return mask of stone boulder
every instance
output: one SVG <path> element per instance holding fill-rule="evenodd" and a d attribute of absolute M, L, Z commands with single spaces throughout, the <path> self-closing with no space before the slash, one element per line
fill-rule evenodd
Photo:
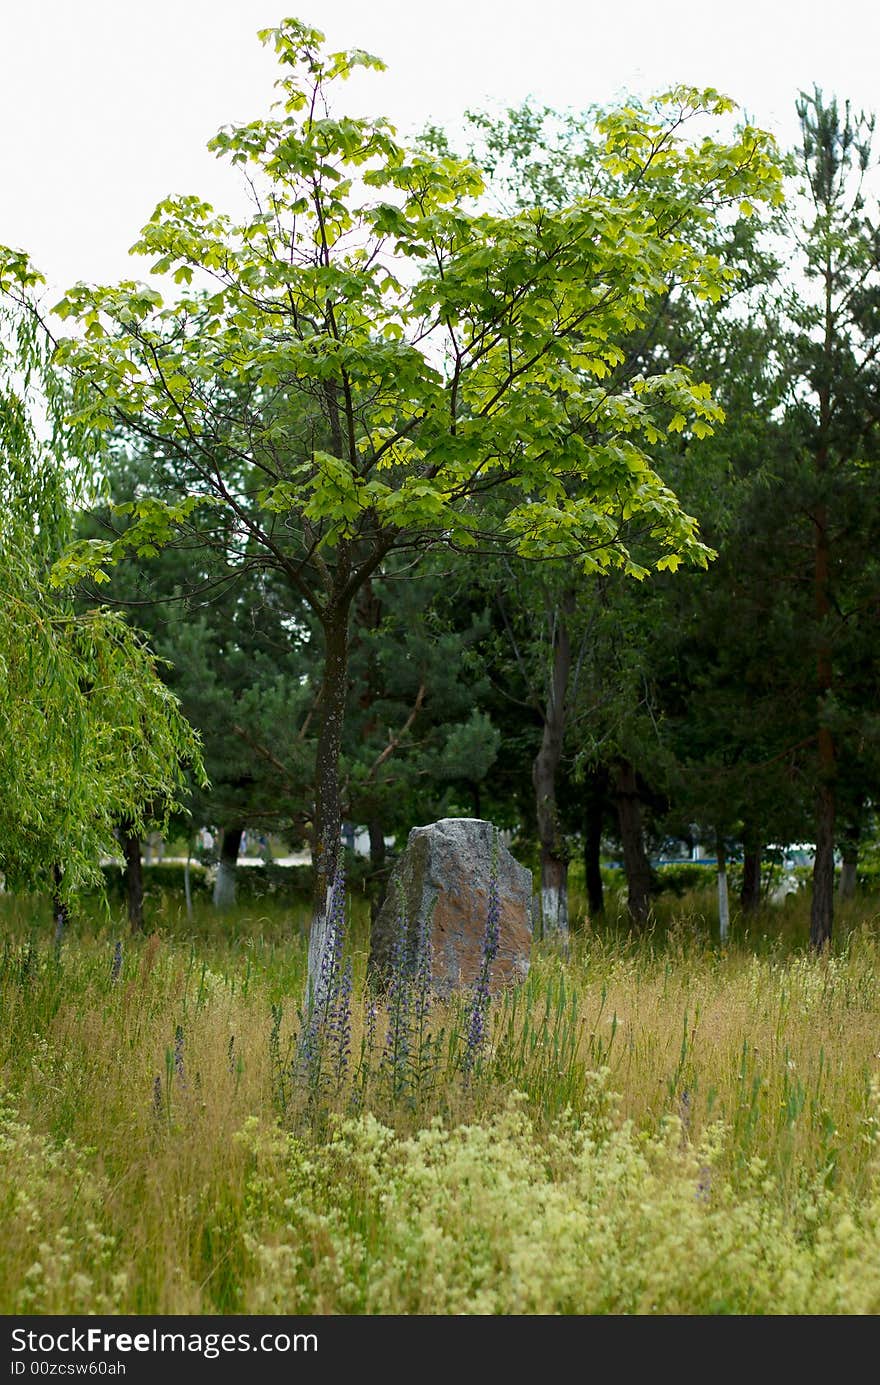
<path fill-rule="evenodd" d="M 480 970 L 489 899 L 495 829 L 489 821 L 465 818 L 448 818 L 411 830 L 407 844 L 390 877 L 385 901 L 374 923 L 371 940 L 371 967 L 387 975 L 394 941 L 400 927 L 401 909 L 405 915 L 409 946 L 412 951 L 423 924 L 428 921 L 434 987 L 441 996 L 473 985 Z M 532 935 L 532 877 L 499 840 L 497 864 L 500 911 L 499 949 L 490 971 L 490 988 L 494 993 L 509 984 L 522 981 L 528 973 Z"/>

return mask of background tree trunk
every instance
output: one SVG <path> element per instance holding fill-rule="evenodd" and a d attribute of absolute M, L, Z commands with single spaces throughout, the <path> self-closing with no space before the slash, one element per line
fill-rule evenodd
<path fill-rule="evenodd" d="M 369 836 L 370 864 L 370 897 L 371 923 L 374 922 L 384 902 L 387 884 L 387 853 L 382 823 L 376 814 L 371 814 L 367 824 Z"/>
<path fill-rule="evenodd" d="M 63 876 L 63 869 L 57 861 L 52 868 L 53 887 L 52 892 L 52 905 L 54 932 L 54 946 L 59 949 L 69 922 L 69 908 L 61 893 L 61 884 Z"/>
<path fill-rule="evenodd" d="M 236 884 L 237 862 L 244 829 L 240 825 L 224 828 L 222 839 L 220 855 L 213 894 L 213 905 L 221 911 L 234 907 L 236 900 Z"/>
<path fill-rule="evenodd" d="M 722 944 L 727 942 L 729 930 L 729 900 L 725 845 L 720 833 L 716 837 L 717 878 L 719 914 L 719 936 Z"/>
<path fill-rule="evenodd" d="M 125 887 L 128 918 L 132 932 L 144 932 L 144 916 L 143 911 L 144 889 L 140 839 L 132 830 L 131 823 L 127 821 L 121 824 L 119 833 L 125 864 Z"/>
<path fill-rule="evenodd" d="M 761 851 L 760 844 L 747 840 L 744 847 L 743 874 L 740 896 L 740 904 L 744 913 L 753 913 L 759 908 L 761 899 Z"/>
<path fill-rule="evenodd" d="M 810 938 L 812 946 L 817 950 L 822 950 L 831 941 L 833 918 L 834 870 L 835 794 L 833 783 L 821 782 L 819 788 L 817 812 L 816 849 L 812 878 L 813 886 Z"/>
<path fill-rule="evenodd" d="M 591 777 L 586 794 L 584 822 L 584 854 L 585 880 L 590 917 L 601 915 L 604 911 L 604 889 L 601 871 L 601 846 L 607 778 L 606 774 L 598 772 Z"/>
<path fill-rule="evenodd" d="M 860 798 L 854 813 L 847 814 L 847 824 L 841 835 L 840 847 L 841 855 L 841 866 L 838 884 L 838 893 L 841 900 L 850 899 L 855 896 L 857 888 L 857 872 L 860 842 L 862 833 L 861 820 L 864 803 Z"/>
<path fill-rule="evenodd" d="M 833 674 L 830 638 L 827 626 L 831 613 L 830 584 L 830 549 L 827 506 L 819 505 L 815 517 L 815 607 L 818 631 L 817 677 L 818 745 L 818 769 L 819 781 L 816 816 L 816 852 L 813 871 L 810 938 L 813 948 L 820 950 L 830 943 L 833 923 L 834 876 L 834 840 L 835 836 L 837 759 L 833 733 L 823 720 L 824 707 L 832 689 Z M 823 477 L 828 463 L 821 451 L 816 465 Z"/>
<path fill-rule="evenodd" d="M 843 856 L 838 886 L 839 897 L 843 900 L 850 899 L 855 896 L 857 887 L 857 873 L 858 859 L 857 852 L 848 858 L 845 853 Z"/>
<path fill-rule="evenodd" d="M 571 666 L 571 647 L 567 621 L 574 609 L 574 592 L 566 592 L 550 615 L 552 652 L 544 714 L 541 745 L 533 765 L 533 780 L 540 851 L 541 882 L 540 887 L 542 932 L 544 937 L 568 935 L 568 903 L 567 892 L 568 860 L 563 835 L 560 828 L 556 789 L 558 772 L 562 754 L 566 713 L 566 697 Z"/>
<path fill-rule="evenodd" d="M 825 250 L 824 271 L 824 345 L 817 387 L 819 410 L 819 427 L 815 463 L 818 498 L 814 513 L 814 607 L 816 626 L 816 689 L 818 776 L 816 828 L 816 851 L 813 873 L 810 937 L 812 946 L 818 951 L 830 944 L 833 923 L 834 859 L 837 763 L 834 736 L 823 716 L 833 688 L 833 659 L 829 624 L 832 612 L 830 519 L 828 502 L 829 488 L 829 436 L 831 431 L 835 325 L 833 308 L 834 268 L 830 243 Z"/>
<path fill-rule="evenodd" d="M 184 869 L 184 887 L 187 916 L 190 920 L 193 915 L 191 884 L 191 870 L 192 844 L 188 843 L 187 857 Z"/>
<path fill-rule="evenodd" d="M 640 799 L 634 766 L 628 760 L 620 760 L 617 766 L 615 792 L 628 892 L 628 911 L 633 922 L 641 928 L 649 918 L 652 880 L 650 863 L 645 850 Z"/>

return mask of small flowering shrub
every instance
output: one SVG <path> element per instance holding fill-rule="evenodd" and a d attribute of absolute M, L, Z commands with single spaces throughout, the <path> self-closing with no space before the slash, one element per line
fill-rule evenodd
<path fill-rule="evenodd" d="M 369 1115 L 340 1121 L 323 1148 L 278 1135 L 267 1146 L 264 1132 L 246 1129 L 240 1137 L 262 1152 L 264 1164 L 249 1193 L 246 1243 L 253 1267 L 245 1302 L 253 1313 L 504 1314 L 759 1314 L 876 1313 L 880 1308 L 880 1186 L 858 1212 L 819 1186 L 803 1191 L 793 1218 L 774 1205 L 766 1168 L 756 1159 L 735 1191 L 715 1169 L 727 1134 L 714 1127 L 699 1146 L 691 1146 L 675 1116 L 654 1136 L 640 1136 L 629 1122 L 616 1121 L 604 1074 L 595 1074 L 590 1106 L 576 1120 L 569 1111 L 541 1136 L 518 1096 L 489 1121 L 450 1128 L 438 1120 L 409 1138 L 401 1137 Z"/>
<path fill-rule="evenodd" d="M 0 1219 L 3 1247 L 0 1257 L 0 1299 L 5 1313 L 116 1313 L 127 1288 L 127 1276 L 114 1268 L 116 1240 L 107 1230 L 102 1205 L 107 1193 L 104 1182 L 90 1170 L 92 1151 L 78 1151 L 69 1141 L 57 1147 L 29 1127 L 6 1096 L 0 1093 Z"/>

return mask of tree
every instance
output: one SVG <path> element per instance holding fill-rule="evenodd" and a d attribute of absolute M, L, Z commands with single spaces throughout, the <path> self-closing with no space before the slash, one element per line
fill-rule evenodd
<path fill-rule="evenodd" d="M 611 658 L 593 645 L 581 684 L 593 699 L 612 668 L 619 695 L 595 720 L 580 752 L 593 764 L 615 741 L 608 713 L 627 731 L 628 752 L 613 768 L 630 774 L 629 792 L 617 794 L 622 816 L 653 784 L 668 796 L 667 826 L 682 834 L 695 827 L 707 843 L 741 840 L 744 850 L 743 907 L 759 902 L 761 843 L 817 837 L 812 935 L 818 947 L 830 936 L 835 837 L 842 846 L 841 890 L 852 885 L 861 821 L 876 795 L 878 749 L 876 713 L 877 504 L 877 225 L 861 181 L 870 166 L 871 123 L 813 95 L 799 103 L 804 132 L 799 165 L 808 183 L 787 226 L 777 224 L 775 244 L 754 242 L 747 220 L 734 228 L 726 249 L 746 271 L 742 279 L 759 290 L 729 314 L 711 306 L 703 315 L 673 293 L 663 305 L 653 342 L 640 345 L 642 371 L 698 356 L 729 423 L 715 439 L 683 438 L 679 459 L 670 448 L 660 468 L 720 555 L 709 574 L 654 583 L 635 611 L 624 584 L 606 584 L 617 624 Z M 574 147 L 572 119 L 524 108 L 504 128 L 484 122 L 484 160 L 507 198 L 557 201 L 574 183 L 589 184 L 595 145 L 588 137 Z M 621 664 L 638 672 L 652 716 L 639 718 L 623 696 L 630 682 Z M 797 265 L 796 292 L 772 285 L 783 264 Z M 647 865 L 637 849 L 642 883 L 635 893 L 647 909 Z"/>
<path fill-rule="evenodd" d="M 48 573 L 72 531 L 70 501 L 86 484 L 87 470 L 84 434 L 62 428 L 59 416 L 69 405 L 48 361 L 48 350 L 28 300 L 40 279 L 22 255 L 0 247 L 0 420 L 0 784 L 0 870 L 10 888 L 41 888 L 51 879 L 59 929 L 70 900 L 82 886 L 100 882 L 99 855 L 114 850 L 114 828 L 126 817 L 136 830 L 145 828 L 148 803 L 160 820 L 177 804 L 187 762 L 200 774 L 198 741 L 157 672 L 156 662 L 138 634 L 116 614 L 100 607 L 77 613 L 71 601 L 50 590 Z"/>
<path fill-rule="evenodd" d="M 305 610 L 292 613 L 289 594 L 272 571 L 239 567 L 231 574 L 225 563 L 226 542 L 219 513 L 214 536 L 206 532 L 197 548 L 171 542 L 147 565 L 133 556 L 115 563 L 104 585 L 83 584 L 82 601 L 92 603 L 101 595 L 105 603 L 135 614 L 153 649 L 165 662 L 163 676 L 201 736 L 209 790 L 190 783 L 187 801 L 198 823 L 213 824 L 223 830 L 214 897 L 219 908 L 233 904 L 238 849 L 244 829 L 276 830 L 302 840 L 307 824 L 313 742 L 309 737 L 314 691 L 315 652 Z M 156 482 L 151 455 L 115 450 L 107 462 L 107 494 L 99 505 L 78 517 L 78 534 L 97 539 L 125 527 L 117 512 L 141 495 L 146 481 Z"/>
<path fill-rule="evenodd" d="M 707 560 L 695 528 L 653 466 L 649 450 L 667 428 L 709 431 L 720 416 L 707 391 L 681 367 L 613 391 L 606 383 L 624 338 L 644 322 L 672 271 L 697 294 L 720 295 L 729 273 L 700 243 L 700 231 L 731 204 L 779 196 L 770 138 L 748 126 L 727 142 L 684 140 L 689 121 L 726 115 L 732 104 L 716 92 L 678 88 L 651 106 L 629 104 L 602 117 L 599 158 L 624 186 L 621 196 L 587 195 L 558 210 L 533 209 L 502 216 L 473 206 L 484 185 L 471 163 L 399 144 L 387 122 L 329 114 L 326 92 L 358 66 L 382 66 L 363 52 L 324 54 L 322 35 L 294 20 L 262 34 L 278 53 L 280 100 L 269 118 L 221 130 L 210 147 L 245 170 L 254 196 L 254 214 L 238 225 L 194 196 L 170 198 L 159 205 L 136 247 L 184 290 L 171 303 L 139 284 L 72 289 L 58 307 L 84 329 L 61 345 L 58 359 L 96 391 L 86 421 L 150 437 L 180 489 L 176 506 L 140 501 L 126 540 L 148 550 L 178 521 L 198 527 L 200 506 L 221 504 L 234 515 L 230 553 L 277 569 L 322 626 L 324 660 L 316 745 L 313 847 L 319 927 L 340 844 L 339 762 L 346 691 L 350 613 L 358 593 L 392 553 L 437 547 L 513 551 L 529 559 L 568 558 L 584 573 L 618 566 L 638 577 L 621 529 L 635 518 L 652 534 L 656 567 Z M 73 578 L 114 556 L 110 543 L 70 553 L 58 576 Z"/>
<path fill-rule="evenodd" d="M 567 932 L 567 880 L 569 848 L 560 803 L 563 778 L 574 754 L 579 762 L 578 777 L 590 779 L 583 826 L 590 845 L 586 861 L 592 905 L 602 908 L 599 856 L 603 811 L 611 779 L 627 880 L 630 915 L 637 926 L 644 925 L 649 912 L 652 874 L 645 847 L 642 817 L 646 787 L 635 766 L 657 758 L 651 743 L 656 737 L 650 717 L 638 717 L 655 628 L 637 612 L 648 606 L 656 617 L 656 603 L 642 592 L 636 603 L 624 583 L 604 582 L 601 594 L 592 583 L 575 582 L 570 571 L 544 563 L 530 583 L 508 571 L 497 586 L 506 629 L 516 651 L 516 665 L 542 729 L 532 765 L 536 825 L 540 846 L 542 916 L 545 933 Z M 527 103 L 499 119 L 468 113 L 472 155 L 490 176 L 493 201 L 519 209 L 562 206 L 600 191 L 612 200 L 626 194 L 626 178 L 601 158 L 600 111 L 561 113 Z M 740 300 L 756 278 L 768 277 L 768 259 L 759 242 L 763 225 L 746 205 L 739 217 L 694 228 L 704 252 L 719 257 L 733 272 L 722 302 L 701 303 L 683 291 L 673 267 L 648 319 L 620 342 L 622 354 L 609 379 L 618 394 L 633 380 L 662 374 L 682 362 L 705 369 L 705 352 L 738 318 L 727 299 Z M 695 487 L 679 453 L 688 454 L 702 441 L 687 430 L 655 444 L 654 454 L 666 479 L 678 475 L 672 486 L 691 510 L 694 498 L 712 486 Z M 578 683 L 600 710 L 596 735 L 587 726 L 576 749 L 571 733 Z M 448 149 L 443 132 L 429 130 L 424 138 L 431 148 Z M 602 744 L 604 759 L 596 763 L 589 743 Z M 601 623 L 612 625 L 611 638 L 601 639 Z M 623 629 L 639 645 L 624 648 Z M 631 528 L 632 542 L 640 543 L 638 521 Z M 651 547 L 648 543 L 643 561 L 650 565 Z M 517 597 L 508 610 L 511 588 Z"/>
<path fill-rule="evenodd" d="M 401 560 L 386 562 L 381 583 L 374 581 L 362 587 L 353 624 L 350 657 L 350 692 L 343 749 L 343 798 L 346 817 L 369 828 L 372 903 L 376 912 L 381 905 L 387 875 L 386 834 L 405 836 L 414 824 L 461 812 L 461 804 L 476 817 L 483 816 L 483 784 L 498 752 L 499 732 L 484 708 L 487 686 L 480 648 L 487 624 L 478 593 L 476 602 L 469 581 L 470 563 L 438 564 L 425 558 L 414 575 Z"/>
<path fill-rule="evenodd" d="M 791 313 L 796 334 L 788 412 L 799 433 L 795 454 L 800 464 L 802 504 L 813 535 L 812 573 L 817 757 L 816 838 L 810 941 L 819 950 L 830 941 L 833 917 L 834 853 L 840 771 L 839 725 L 846 699 L 836 666 L 840 643 L 876 604 L 877 565 L 867 556 L 877 550 L 866 527 L 876 508 L 876 490 L 872 483 L 878 448 L 878 354 L 880 347 L 880 218 L 868 214 L 865 176 L 870 168 L 873 119 L 853 115 L 848 102 L 843 109 L 816 89 L 797 103 L 802 132 L 798 168 L 805 181 L 803 217 L 794 232 L 808 291 L 792 296 Z M 867 558 L 870 572 L 860 571 Z"/>
<path fill-rule="evenodd" d="M 511 721 L 511 701 L 528 714 L 528 752 L 531 762 L 532 807 L 528 820 L 533 821 L 539 849 L 540 889 L 540 931 L 545 938 L 557 935 L 565 942 L 569 931 L 567 890 L 569 851 L 566 830 L 559 800 L 565 760 L 564 754 L 572 690 L 590 632 L 579 618 L 574 574 L 563 565 L 508 561 L 499 568 L 484 572 L 480 579 L 493 599 L 498 629 L 495 644 L 497 682 L 507 702 L 504 721 Z"/>

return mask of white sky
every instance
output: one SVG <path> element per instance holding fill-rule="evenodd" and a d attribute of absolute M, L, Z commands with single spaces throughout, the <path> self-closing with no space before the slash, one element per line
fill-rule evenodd
<path fill-rule="evenodd" d="M 880 2 L 870 0 L 633 0 L 365 0 L 265 0 L 23 0 L 0 0 L 0 126 L 4 167 L 0 179 L 0 242 L 26 248 L 57 290 L 80 278 L 105 281 L 146 275 L 147 263 L 125 253 L 158 200 L 171 192 L 194 192 L 224 206 L 230 176 L 204 149 L 219 125 L 266 113 L 275 64 L 254 35 L 291 12 L 325 31 L 332 48 L 363 47 L 383 57 L 390 70 L 353 79 L 345 104 L 363 114 L 385 114 L 404 132 L 430 120 L 451 124 L 466 106 L 517 103 L 530 94 L 560 109 L 607 101 L 627 89 L 645 96 L 678 80 L 716 87 L 736 98 L 752 118 L 790 143 L 795 133 L 794 97 L 817 81 L 827 92 L 880 111 Z"/>

